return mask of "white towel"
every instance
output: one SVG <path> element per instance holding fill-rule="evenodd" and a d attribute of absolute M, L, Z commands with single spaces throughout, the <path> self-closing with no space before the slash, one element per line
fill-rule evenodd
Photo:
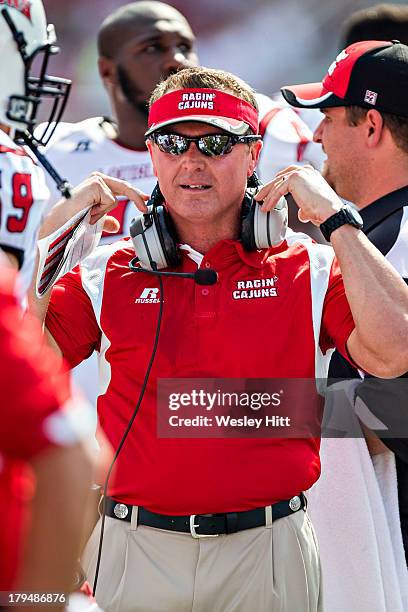
<path fill-rule="evenodd" d="M 322 476 L 308 493 L 308 509 L 317 534 L 322 565 L 323 585 L 323 612 L 408 612 L 408 574 L 405 561 L 398 510 L 397 485 L 394 454 L 389 451 L 375 457 L 374 464 L 369 454 L 365 440 L 361 438 L 322 438 L 321 450 Z M 340 410 L 343 423 L 345 414 L 344 407 L 348 401 L 346 393 L 338 391 L 331 400 L 330 410 L 335 420 Z M 357 418 L 352 410 L 346 410 L 352 431 L 359 426 Z"/>

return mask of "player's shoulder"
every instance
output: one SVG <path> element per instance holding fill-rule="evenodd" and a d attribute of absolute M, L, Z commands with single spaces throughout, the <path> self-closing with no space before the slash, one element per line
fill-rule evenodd
<path fill-rule="evenodd" d="M 134 249 L 130 237 L 125 237 L 108 244 L 104 244 L 99 246 L 87 257 L 83 261 L 80 266 L 82 270 L 93 271 L 97 270 L 104 274 L 109 264 L 113 263 L 116 265 L 127 264 L 130 259 L 134 256 Z"/>
<path fill-rule="evenodd" d="M 281 109 L 284 105 L 278 103 L 278 101 L 274 100 L 270 97 L 266 95 L 256 91 L 255 96 L 258 107 L 260 120 L 265 114 L 272 110 L 276 110 L 277 111 Z"/>
<path fill-rule="evenodd" d="M 69 151 L 84 149 L 84 150 L 92 144 L 102 142 L 106 140 L 107 136 L 104 126 L 107 120 L 103 117 L 91 117 L 76 123 L 60 122 L 54 132 L 50 141 L 47 145 L 45 150 L 47 151 L 60 148 Z M 40 135 L 43 129 L 42 123 L 37 129 Z"/>
<path fill-rule="evenodd" d="M 28 159 L 31 159 L 27 151 L 13 141 L 7 133 L 0 129 L 0 154 L 4 159 L 4 157 L 13 156 L 12 159 L 20 157 Z"/>
<path fill-rule="evenodd" d="M 268 136 L 274 139 L 291 142 L 306 141 L 312 140 L 312 132 L 304 122 L 292 108 L 286 104 L 284 100 L 280 101 L 275 98 L 267 96 L 263 94 L 257 93 L 256 98 L 259 110 L 259 131 L 262 136 Z"/>
<path fill-rule="evenodd" d="M 36 161 L 32 156 L 29 151 L 15 143 L 4 131 L 0 129 L 0 167 L 3 172 L 8 171 L 15 173 L 26 173 L 33 175 L 34 173 L 41 174 L 41 171 L 38 166 Z"/>
<path fill-rule="evenodd" d="M 0 147 L 3 149 L 9 148 L 13 150 L 19 147 L 17 147 L 17 146 L 7 133 L 1 129 L 0 130 Z"/>
<path fill-rule="evenodd" d="M 293 109 L 285 102 L 283 97 L 281 101 L 277 96 L 269 96 L 259 92 L 255 92 L 255 96 L 258 107 L 259 113 L 259 118 L 261 122 L 266 119 L 271 118 L 283 113 L 283 116 L 287 115 L 288 116 L 297 115 Z"/>

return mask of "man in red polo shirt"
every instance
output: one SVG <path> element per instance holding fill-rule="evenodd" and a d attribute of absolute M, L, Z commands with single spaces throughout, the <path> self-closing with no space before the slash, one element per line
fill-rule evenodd
<path fill-rule="evenodd" d="M 321 610 L 318 551 L 302 493 L 319 478 L 319 444 L 315 438 L 220 437 L 202 439 L 159 437 L 156 401 L 159 379 L 280 378 L 313 379 L 324 374 L 324 355 L 332 346 L 361 367 L 379 376 L 393 376 L 408 369 L 408 356 L 406 347 L 408 288 L 360 231 L 360 219 L 342 203 L 320 175 L 311 168 L 289 167 L 257 195 L 265 203 L 251 207 L 254 220 L 249 230 L 242 217 L 247 181 L 252 175 L 261 150 L 256 103 L 250 86 L 224 71 L 194 68 L 175 73 L 155 89 L 151 102 L 147 142 L 165 205 L 156 191 L 153 209 L 137 220 L 132 230 L 140 262 L 131 264 L 139 273 L 128 270 L 135 253 L 130 238 L 96 250 L 54 286 L 46 320 L 49 335 L 72 367 L 97 349 L 100 361 L 100 391 L 98 409 L 101 426 L 118 454 L 114 477 L 106 493 L 106 520 L 101 562 L 97 562 L 101 524 L 97 524 L 84 555 L 84 567 L 91 581 L 98 565 L 97 600 L 105 610 L 187 610 Z M 319 225 L 334 247 L 317 245 L 305 236 L 289 233 L 280 241 L 281 196 L 291 192 L 298 205 L 300 218 Z M 100 214 L 112 206 L 107 194 L 118 182 L 99 176 L 91 200 L 79 192 L 62 207 L 65 214 L 89 207 Z M 196 284 L 186 277 L 160 278 L 146 267 L 195 276 Z M 59 213 L 57 206 L 41 235 L 53 234 Z M 143 401 L 122 447 L 122 441 L 143 388 Z M 161 331 L 150 376 L 146 376 L 161 317 Z M 45 316 L 47 298 L 37 308 Z M 136 203 L 143 213 L 148 209 L 141 201 Z"/>

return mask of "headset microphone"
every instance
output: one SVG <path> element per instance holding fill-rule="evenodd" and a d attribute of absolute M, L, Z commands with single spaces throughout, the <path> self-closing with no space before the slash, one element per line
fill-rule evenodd
<path fill-rule="evenodd" d="M 204 269 L 198 269 L 193 275 L 194 281 L 199 285 L 215 285 L 218 279 L 218 275 L 216 271 L 212 269 L 202 270 Z"/>
<path fill-rule="evenodd" d="M 132 259 L 129 265 L 130 270 L 134 272 L 142 272 L 159 276 L 186 278 L 192 280 L 199 285 L 213 285 L 217 283 L 218 275 L 216 271 L 212 269 L 198 269 L 193 273 L 165 272 L 159 271 L 156 269 L 149 269 L 140 267 L 136 265 L 139 261 L 138 257 Z"/>

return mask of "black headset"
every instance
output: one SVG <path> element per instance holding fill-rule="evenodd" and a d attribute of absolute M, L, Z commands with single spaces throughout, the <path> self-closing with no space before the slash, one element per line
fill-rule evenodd
<path fill-rule="evenodd" d="M 151 263 L 153 259 L 158 269 L 169 267 L 177 267 L 180 263 L 180 257 L 177 246 L 178 242 L 175 228 L 170 215 L 164 204 L 164 198 L 157 183 L 147 204 L 148 213 L 140 213 L 131 223 L 130 232 L 139 261 L 143 268 L 152 269 Z M 287 204 L 285 198 L 281 198 L 275 208 L 264 214 L 260 208 L 260 203 L 254 200 L 254 196 L 261 185 L 255 173 L 249 178 L 242 205 L 241 222 L 241 240 L 245 249 L 251 251 L 259 249 L 279 246 L 284 240 L 286 232 L 288 219 Z"/>

